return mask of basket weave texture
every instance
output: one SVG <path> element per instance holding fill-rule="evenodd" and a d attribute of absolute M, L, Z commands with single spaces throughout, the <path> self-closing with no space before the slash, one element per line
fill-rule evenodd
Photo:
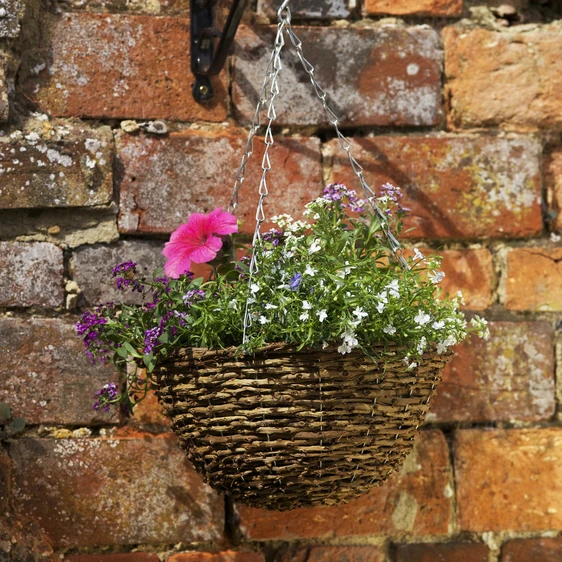
<path fill-rule="evenodd" d="M 401 360 L 391 357 L 383 362 L 375 362 L 358 350 L 342 356 L 334 346 L 321 350 L 297 350 L 286 344 L 272 344 L 251 355 L 236 356 L 234 348 L 219 350 L 192 348 L 179 350 L 153 373 L 152 381 L 160 401 L 192 463 L 214 489 L 229 495 L 238 502 L 265 509 L 283 510 L 320 505 L 333 505 L 348 501 L 383 482 L 391 472 L 399 468 L 412 448 L 418 426 L 422 424 L 432 395 L 441 378 L 441 372 L 451 355 L 429 351 L 419 358 L 418 367 L 409 371 Z M 380 352 L 393 351 L 388 346 Z"/>

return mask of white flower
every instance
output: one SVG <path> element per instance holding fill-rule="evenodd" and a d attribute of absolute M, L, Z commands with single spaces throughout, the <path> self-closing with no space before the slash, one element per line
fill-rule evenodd
<path fill-rule="evenodd" d="M 250 287 L 250 291 L 254 294 L 258 292 L 260 289 L 260 288 L 257 284 L 253 283 Z"/>
<path fill-rule="evenodd" d="M 237 301 L 234 299 L 230 301 L 227 308 L 232 309 L 237 309 Z"/>
<path fill-rule="evenodd" d="M 383 302 L 379 302 L 377 305 L 377 310 L 380 314 L 381 313 L 384 311 L 385 305 Z"/>
<path fill-rule="evenodd" d="M 323 341 L 322 344 L 322 349 L 324 349 L 328 347 L 330 345 L 325 341 Z"/>
<path fill-rule="evenodd" d="M 377 298 L 381 301 L 386 304 L 388 303 L 387 293 L 386 289 L 385 291 L 383 291 L 375 297 Z"/>
<path fill-rule="evenodd" d="M 438 354 L 440 354 L 444 353 L 447 349 L 453 345 L 454 345 L 458 342 L 454 336 L 448 336 L 445 340 L 438 342 L 437 346 L 437 350 Z"/>
<path fill-rule="evenodd" d="M 306 300 L 302 302 L 303 311 L 304 310 L 308 310 L 312 309 L 312 305 L 307 301 Z"/>
<path fill-rule="evenodd" d="M 357 306 L 353 313 L 360 322 L 363 318 L 368 317 L 368 313 L 365 312 L 362 308 L 358 307 Z"/>
<path fill-rule="evenodd" d="M 305 321 L 309 319 L 309 313 L 305 311 L 305 312 L 302 313 L 299 318 L 301 321 Z"/>
<path fill-rule="evenodd" d="M 346 331 L 341 334 L 341 336 L 343 339 L 345 344 L 353 348 L 358 346 L 358 341 L 355 334 L 352 330 L 347 329 Z"/>
<path fill-rule="evenodd" d="M 459 304 L 464 305 L 465 305 L 465 301 L 462 293 L 459 289 L 459 291 L 457 291 L 456 301 L 457 300 Z"/>
<path fill-rule="evenodd" d="M 417 249 L 419 248 L 414 248 L 414 259 L 417 260 L 423 260 L 425 256 Z"/>
<path fill-rule="evenodd" d="M 550 236 L 550 239 L 552 243 L 556 243 L 560 242 L 561 238 L 561 236 L 560 235 L 553 232 L 552 232 Z"/>
<path fill-rule="evenodd" d="M 317 313 L 318 318 L 321 323 L 327 318 L 327 311 L 324 309 L 318 312 Z"/>
<path fill-rule="evenodd" d="M 408 365 L 407 370 L 411 370 L 418 366 L 418 364 L 416 362 L 412 362 Z"/>
<path fill-rule="evenodd" d="M 268 310 L 273 309 L 277 309 L 278 307 L 278 306 L 268 303 L 266 303 L 264 308 Z"/>
<path fill-rule="evenodd" d="M 305 268 L 304 274 L 307 275 L 313 276 L 315 275 L 317 271 L 310 266 L 310 264 L 307 264 Z"/>
<path fill-rule="evenodd" d="M 309 248 L 308 253 L 311 254 L 315 253 L 321 250 L 323 248 L 322 247 L 319 240 L 315 239 Z"/>
<path fill-rule="evenodd" d="M 442 319 L 441 321 L 437 321 L 433 322 L 432 327 L 436 330 L 440 330 L 444 328 L 445 324 L 445 323 Z"/>
<path fill-rule="evenodd" d="M 396 328 L 395 327 L 391 325 L 387 325 L 384 329 L 383 327 L 383 332 L 390 335 L 394 334 L 396 332 Z"/>
<path fill-rule="evenodd" d="M 271 220 L 274 224 L 278 224 L 277 225 L 284 230 L 285 226 L 292 224 L 293 220 L 293 219 L 290 215 L 286 214 L 281 214 L 283 215 L 278 215 L 271 218 Z"/>
<path fill-rule="evenodd" d="M 339 353 L 343 355 L 352 351 L 352 348 L 346 344 L 345 343 L 341 345 L 340 345 L 337 350 Z"/>
<path fill-rule="evenodd" d="M 437 284 L 441 282 L 445 276 L 445 272 L 440 272 L 432 271 L 432 272 L 429 276 L 430 281 L 435 284 Z"/>
<path fill-rule="evenodd" d="M 259 317 L 259 321 L 262 325 L 270 322 L 270 320 L 265 317 L 263 315 Z"/>
<path fill-rule="evenodd" d="M 393 280 L 390 284 L 386 286 L 386 288 L 391 296 L 396 298 L 400 298 L 399 289 L 399 284 L 398 280 Z"/>
<path fill-rule="evenodd" d="M 419 355 L 422 355 L 427 345 L 427 340 L 425 336 L 421 338 L 421 339 L 417 346 L 417 351 Z"/>
<path fill-rule="evenodd" d="M 477 331 L 478 335 L 484 339 L 489 339 L 490 335 L 488 326 L 488 322 L 483 318 L 476 316 L 471 319 L 471 324 Z"/>
<path fill-rule="evenodd" d="M 422 326 L 429 322 L 431 320 L 431 316 L 423 311 L 421 309 L 416 316 L 414 318 L 415 322 L 420 326 Z"/>

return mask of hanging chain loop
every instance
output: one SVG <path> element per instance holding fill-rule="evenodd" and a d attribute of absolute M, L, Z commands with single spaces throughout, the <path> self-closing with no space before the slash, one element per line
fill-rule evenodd
<path fill-rule="evenodd" d="M 228 211 L 235 210 L 239 203 L 239 191 L 246 178 L 246 165 L 254 149 L 254 138 L 262 124 L 262 111 L 267 108 L 266 115 L 267 119 L 264 137 L 265 148 L 261 163 L 262 173 L 259 184 L 258 201 L 255 217 L 256 222 L 252 242 L 252 254 L 249 270 L 250 297 L 245 301 L 243 343 L 247 342 L 248 334 L 253 322 L 248 306 L 253 302 L 252 294 L 253 280 L 259 269 L 256 256 L 261 237 L 260 231 L 261 225 L 266 219 L 263 207 L 264 199 L 268 196 L 267 175 L 271 168 L 269 151 L 274 142 L 271 126 L 276 117 L 274 102 L 280 92 L 278 81 L 279 73 L 282 67 L 280 55 L 285 44 L 284 33 L 286 32 L 296 50 L 298 58 L 312 85 L 316 95 L 321 102 L 328 121 L 334 127 L 340 145 L 347 155 L 352 169 L 360 184 L 365 197 L 371 206 L 380 224 L 382 230 L 394 255 L 404 269 L 410 269 L 402 254 L 402 247 L 391 231 L 385 216 L 378 206 L 375 193 L 366 182 L 363 173 L 363 168 L 351 154 L 352 143 L 340 130 L 338 117 L 328 104 L 326 92 L 315 79 L 315 67 L 305 58 L 302 47 L 302 42 L 295 33 L 291 25 L 291 13 L 288 5 L 290 0 L 284 0 L 278 11 L 278 25 L 273 49 L 267 66 L 266 73 L 250 128 L 241 163 L 228 207 Z"/>

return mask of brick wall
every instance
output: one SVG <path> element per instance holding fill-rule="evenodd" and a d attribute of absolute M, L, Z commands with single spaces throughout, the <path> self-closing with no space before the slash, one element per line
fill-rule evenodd
<path fill-rule="evenodd" d="M 327 89 L 371 186 L 390 181 L 403 187 L 413 212 L 405 245 L 437 249 L 445 256 L 446 290 L 464 292 L 467 312 L 477 311 L 490 320 L 492 339 L 459 345 L 414 450 L 399 474 L 357 501 L 340 507 L 273 513 L 233 505 L 207 487 L 186 461 L 153 398 L 142 404 L 130 420 L 93 411 L 92 394 L 104 383 L 118 378 L 111 366 L 87 363 L 72 327 L 81 309 L 117 297 L 107 275 L 113 265 L 131 258 L 152 268 L 162 266 L 161 248 L 168 234 L 193 211 L 206 211 L 227 202 L 270 47 L 277 2 L 262 0 L 246 15 L 228 68 L 215 80 L 216 98 L 208 105 L 198 105 L 191 97 L 188 0 L 62 0 L 41 5 L 35 0 L 5 0 L 0 7 L 0 345 L 0 399 L 27 421 L 26 430 L 0 448 L 0 559 L 9 561 L 128 562 L 546 562 L 562 560 L 562 388 L 556 374 L 562 304 L 562 214 L 562 10 L 556 0 L 364 0 L 293 0 L 293 14 L 308 57 L 317 65 L 317 78 Z M 278 111 L 280 128 L 274 147 L 268 213 L 292 212 L 319 193 L 325 180 L 353 183 L 352 174 L 295 59 L 287 49 Z M 244 187 L 240 213 L 251 231 L 258 170 L 253 168 Z M 166 121 L 168 134 L 150 134 L 145 123 L 157 119 Z"/>

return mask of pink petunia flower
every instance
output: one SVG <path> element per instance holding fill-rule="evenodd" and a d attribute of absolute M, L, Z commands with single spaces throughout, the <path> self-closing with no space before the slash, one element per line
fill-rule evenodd
<path fill-rule="evenodd" d="M 238 227 L 236 218 L 228 212 L 224 212 L 220 207 L 207 215 L 199 213 L 193 213 L 189 218 L 187 223 L 181 225 L 171 234 L 170 241 L 165 244 L 163 255 L 168 259 L 164 268 L 166 274 L 171 278 L 177 278 L 190 269 L 191 262 L 198 263 L 206 263 L 213 260 L 222 247 L 223 241 L 217 235 L 226 235 L 237 232 Z"/>

